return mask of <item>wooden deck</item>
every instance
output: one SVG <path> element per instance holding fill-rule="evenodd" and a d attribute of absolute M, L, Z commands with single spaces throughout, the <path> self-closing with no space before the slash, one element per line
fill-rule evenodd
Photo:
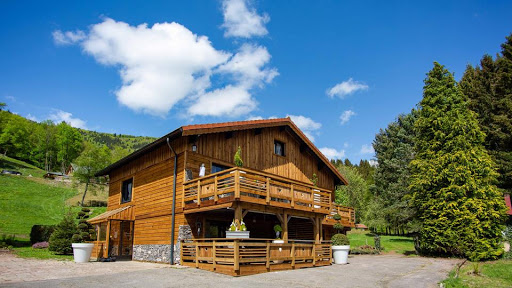
<path fill-rule="evenodd" d="M 182 200 L 182 206 L 184 210 L 193 209 L 230 202 L 239 201 L 271 206 L 281 208 L 285 208 L 325 214 L 329 214 L 331 210 L 331 199 L 332 191 L 326 190 L 315 186 L 270 174 L 249 169 L 236 167 L 203 177 L 189 181 L 184 183 L 184 196 Z"/>
<path fill-rule="evenodd" d="M 351 228 L 355 227 L 355 209 L 351 207 L 344 206 L 333 203 L 332 202 L 331 208 L 331 212 L 327 215 L 326 216 L 322 223 L 324 225 L 334 225 L 332 224 L 339 222 L 335 220 L 334 221 L 333 216 L 338 213 L 341 217 L 341 224 L 345 227 L 351 227 Z"/>
<path fill-rule="evenodd" d="M 239 276 L 255 274 L 273 271 L 296 269 L 310 267 L 331 265 L 331 244 L 326 241 L 317 244 L 305 241 L 291 241 L 282 244 L 274 243 L 269 239 L 232 239 L 219 238 L 215 239 L 198 239 L 181 241 L 181 250 L 180 257 L 182 266 L 183 265 L 216 272 L 234 276 Z"/>

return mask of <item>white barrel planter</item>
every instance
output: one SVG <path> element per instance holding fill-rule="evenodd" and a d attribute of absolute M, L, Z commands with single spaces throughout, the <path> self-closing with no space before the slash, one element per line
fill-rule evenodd
<path fill-rule="evenodd" d="M 334 262 L 334 264 L 347 264 L 348 262 L 348 256 L 350 248 L 350 245 L 333 245 L 332 247 Z"/>
<path fill-rule="evenodd" d="M 77 263 L 85 263 L 89 262 L 94 244 L 92 243 L 72 243 L 73 253 L 74 257 L 74 261 Z"/>
<path fill-rule="evenodd" d="M 250 231 L 226 231 L 226 238 L 237 238 L 248 239 L 250 235 Z"/>

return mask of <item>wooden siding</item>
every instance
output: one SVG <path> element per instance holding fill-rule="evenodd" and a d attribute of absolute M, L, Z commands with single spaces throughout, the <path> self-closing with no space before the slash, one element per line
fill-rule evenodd
<path fill-rule="evenodd" d="M 229 163 L 233 163 L 233 158 L 239 145 L 242 150 L 242 158 L 244 162 L 244 167 L 256 170 L 258 170 L 303 182 L 311 183 L 311 179 L 314 173 L 318 176 L 318 186 L 329 190 L 334 190 L 334 175 L 325 166 L 325 164 L 309 153 L 304 148 L 302 152 L 300 142 L 285 129 L 277 127 L 261 129 L 261 133 L 257 134 L 255 130 L 246 130 L 223 133 L 217 133 L 200 135 L 197 139 L 197 153 L 203 156 L 221 162 L 218 164 Z M 274 139 L 285 143 L 285 157 L 274 154 Z M 191 150 L 191 145 L 187 145 L 187 150 Z"/>

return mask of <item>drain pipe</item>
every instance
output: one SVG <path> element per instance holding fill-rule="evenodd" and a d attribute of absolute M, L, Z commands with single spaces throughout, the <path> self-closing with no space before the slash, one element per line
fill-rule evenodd
<path fill-rule="evenodd" d="M 170 149 L 174 155 L 174 161 L 173 182 L 173 194 L 172 209 L 172 213 L 171 230 L 172 230 L 171 234 L 170 265 L 174 265 L 174 238 L 175 232 L 174 234 L 175 226 L 175 217 L 176 195 L 176 189 L 177 167 L 177 160 L 178 156 L 175 151 L 170 144 L 170 141 L 168 137 L 167 139 L 167 144 Z"/>

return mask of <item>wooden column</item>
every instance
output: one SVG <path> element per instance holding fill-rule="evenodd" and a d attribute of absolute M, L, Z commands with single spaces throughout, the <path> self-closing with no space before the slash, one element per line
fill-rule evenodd
<path fill-rule="evenodd" d="M 238 201 L 236 204 L 236 205 L 234 213 L 234 217 L 235 223 L 238 228 L 240 228 L 240 225 L 243 217 L 242 213 L 243 215 L 242 207 Z"/>
<path fill-rule="evenodd" d="M 214 178 L 214 202 L 217 203 L 218 199 L 218 193 L 217 195 L 218 191 L 217 189 L 218 183 L 218 179 L 216 175 Z"/>
<path fill-rule="evenodd" d="M 107 259 L 110 255 L 110 232 L 111 220 L 107 220 L 107 224 L 106 237 L 106 243 L 107 253 L 106 257 Z"/>
<path fill-rule="evenodd" d="M 320 224 L 319 217 L 317 216 L 315 216 L 314 221 L 314 229 L 315 243 L 318 244 L 320 243 L 320 235 L 319 222 Z"/>
<path fill-rule="evenodd" d="M 240 172 L 239 170 L 235 170 L 234 176 L 235 178 L 234 184 L 235 186 L 235 199 L 239 199 L 240 197 Z"/>
<path fill-rule="evenodd" d="M 288 243 L 288 215 L 286 211 L 285 211 L 283 216 L 282 235 L 283 233 L 282 237 L 284 241 L 284 243 Z"/>

